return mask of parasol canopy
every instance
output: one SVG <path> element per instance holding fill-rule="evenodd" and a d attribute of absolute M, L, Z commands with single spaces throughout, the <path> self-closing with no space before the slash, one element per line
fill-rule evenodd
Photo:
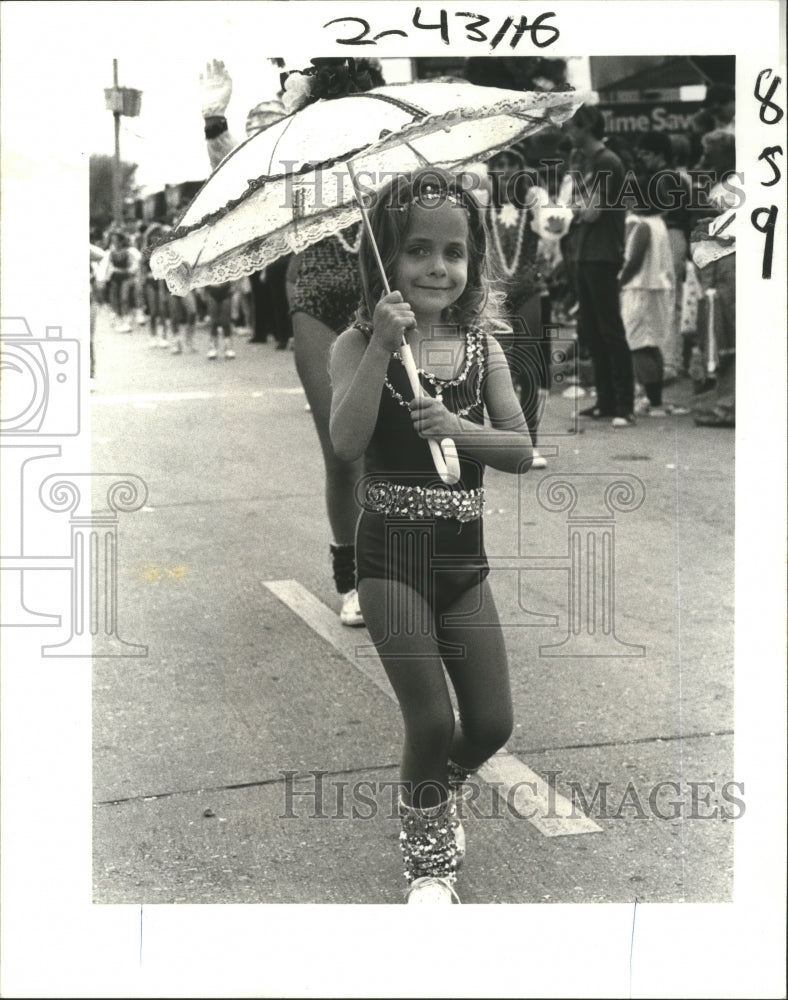
<path fill-rule="evenodd" d="M 551 125 L 558 125 L 570 118 L 588 95 L 578 92 L 523 92 L 476 86 L 464 81 L 426 81 L 375 88 L 363 93 L 312 103 L 256 133 L 227 155 L 195 197 L 175 229 L 151 254 L 152 275 L 166 281 L 171 291 L 182 296 L 192 288 L 234 280 L 254 272 L 286 254 L 295 253 L 359 221 L 360 212 L 346 164 L 351 161 L 363 195 L 383 187 L 394 174 L 433 166 L 455 172 Z"/>

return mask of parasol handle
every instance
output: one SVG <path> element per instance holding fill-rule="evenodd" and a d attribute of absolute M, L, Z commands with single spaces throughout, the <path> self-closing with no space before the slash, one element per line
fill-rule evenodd
<path fill-rule="evenodd" d="M 428 442 L 436 470 L 442 481 L 448 485 L 455 485 L 460 479 L 460 464 L 454 441 L 448 437 L 439 441 L 430 438 Z M 368 234 L 386 294 L 391 291 L 385 270 L 369 220 L 366 208 L 359 193 L 355 174 L 352 164 L 349 160 L 347 166 L 354 188 L 365 228 Z M 399 353 L 415 398 L 426 394 L 420 382 L 410 347 L 403 331 L 403 341 Z"/>
<path fill-rule="evenodd" d="M 447 437 L 439 441 L 435 439 L 428 440 L 434 464 L 442 481 L 449 485 L 453 485 L 460 480 L 460 468 L 458 455 L 453 439 Z M 420 383 L 410 347 L 404 339 L 399 353 L 415 397 L 423 395 L 424 391 Z"/>

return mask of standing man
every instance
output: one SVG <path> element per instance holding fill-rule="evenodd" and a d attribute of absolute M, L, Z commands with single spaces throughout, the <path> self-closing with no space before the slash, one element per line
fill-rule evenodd
<path fill-rule="evenodd" d="M 570 241 L 575 261 L 580 326 L 592 360 L 597 396 L 596 405 L 580 413 L 595 419 L 612 418 L 613 427 L 627 427 L 634 424 L 634 381 L 632 361 L 620 312 L 618 275 L 624 260 L 625 209 L 621 197 L 626 173 L 621 160 L 603 143 L 604 121 L 601 112 L 593 106 L 581 106 L 564 127 L 574 151 L 575 215 L 572 225 L 573 237 Z"/>

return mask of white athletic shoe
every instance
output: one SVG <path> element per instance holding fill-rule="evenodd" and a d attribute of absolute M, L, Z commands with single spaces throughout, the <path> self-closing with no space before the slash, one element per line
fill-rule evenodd
<path fill-rule="evenodd" d="M 354 589 L 342 595 L 342 605 L 339 616 L 342 624 L 349 627 L 360 627 L 364 625 L 364 622 L 359 603 L 357 590 Z"/>
<path fill-rule="evenodd" d="M 445 904 L 460 903 L 460 899 L 448 879 L 434 876 L 424 876 L 413 881 L 407 891 L 407 904 Z"/>
<path fill-rule="evenodd" d="M 212 346 L 207 353 L 206 358 L 210 360 L 216 360 L 218 353 L 216 348 Z"/>

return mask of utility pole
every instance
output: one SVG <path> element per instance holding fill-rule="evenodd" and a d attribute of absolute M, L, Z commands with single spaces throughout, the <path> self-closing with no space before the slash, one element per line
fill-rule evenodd
<path fill-rule="evenodd" d="M 123 217 L 122 202 L 122 190 L 120 148 L 120 110 L 116 107 L 113 112 L 114 122 L 114 151 L 113 174 L 113 197 L 112 201 L 113 213 L 113 225 L 118 226 L 121 222 Z M 118 60 L 113 58 L 113 87 L 115 92 L 119 92 L 118 73 Z"/>
<path fill-rule="evenodd" d="M 118 77 L 118 60 L 113 58 L 113 88 L 105 88 L 105 107 L 113 113 L 114 121 L 114 150 L 112 195 L 113 223 L 117 227 L 123 222 L 123 197 L 122 168 L 120 154 L 120 116 L 137 117 L 140 112 L 141 96 L 142 92 L 131 88 L 123 88 L 119 86 Z"/>

